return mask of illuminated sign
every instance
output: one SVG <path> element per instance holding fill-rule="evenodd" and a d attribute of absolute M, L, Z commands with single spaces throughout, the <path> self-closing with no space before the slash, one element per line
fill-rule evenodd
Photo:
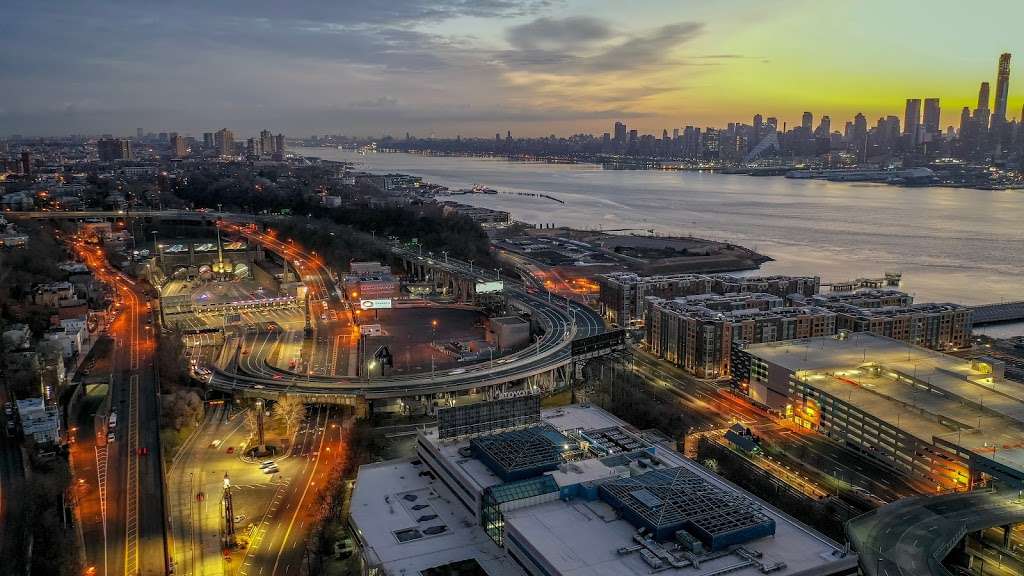
<path fill-rule="evenodd" d="M 392 299 L 365 299 L 360 301 L 360 308 L 364 310 L 388 309 L 392 308 Z"/>
<path fill-rule="evenodd" d="M 503 281 L 491 281 L 489 282 L 478 282 L 475 289 L 477 294 L 499 292 L 503 290 Z"/>

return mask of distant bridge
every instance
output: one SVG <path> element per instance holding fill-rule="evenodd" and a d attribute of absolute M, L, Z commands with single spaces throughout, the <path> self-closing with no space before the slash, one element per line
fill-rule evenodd
<path fill-rule="evenodd" d="M 1015 301 L 1011 302 L 999 303 L 971 306 L 973 323 L 976 326 L 1004 322 L 1020 321 L 1024 319 L 1024 301 Z"/>

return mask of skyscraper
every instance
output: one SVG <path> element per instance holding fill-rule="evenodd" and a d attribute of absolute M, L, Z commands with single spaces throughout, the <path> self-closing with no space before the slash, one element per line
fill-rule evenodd
<path fill-rule="evenodd" d="M 176 133 L 171 133 L 170 138 L 170 149 L 172 157 L 177 158 L 184 158 L 187 154 L 187 150 L 185 140 L 185 138 Z"/>
<path fill-rule="evenodd" d="M 259 146 L 256 155 L 268 155 L 275 152 L 273 137 L 269 130 L 262 130 L 259 135 Z"/>
<path fill-rule="evenodd" d="M 978 103 L 974 115 L 975 122 L 981 130 L 988 130 L 990 111 L 989 106 L 990 90 L 988 82 L 982 82 L 979 89 Z"/>
<path fill-rule="evenodd" d="M 917 138 L 918 128 L 921 122 L 921 99 L 906 99 L 904 122 L 904 134 L 910 136 L 910 145 L 917 145 Z"/>
<path fill-rule="evenodd" d="M 219 156 L 225 157 L 234 155 L 234 136 L 233 132 L 225 128 L 223 128 L 214 134 L 214 141 Z"/>
<path fill-rule="evenodd" d="M 272 154 L 277 155 L 279 159 L 284 157 L 285 151 L 285 138 L 283 133 L 278 133 L 274 138 L 274 148 Z"/>
<path fill-rule="evenodd" d="M 1003 53 L 1000 57 L 997 72 L 996 92 L 992 117 L 992 123 L 1004 124 L 1006 120 L 1010 66 L 1011 53 Z"/>
<path fill-rule="evenodd" d="M 131 149 L 128 140 L 113 138 L 105 138 L 97 141 L 97 150 L 100 161 L 109 162 L 120 160 L 132 160 Z"/>
<path fill-rule="evenodd" d="M 615 122 L 614 127 L 614 140 L 619 143 L 624 143 L 626 139 L 627 132 L 625 123 L 619 122 Z"/>
<path fill-rule="evenodd" d="M 809 134 L 813 129 L 813 114 L 810 112 L 804 112 L 802 116 L 802 120 L 801 127 Z"/>
<path fill-rule="evenodd" d="M 970 131 L 970 127 L 972 116 L 969 107 L 964 106 L 961 112 L 960 123 L 959 129 L 960 137 L 962 138 Z"/>
<path fill-rule="evenodd" d="M 822 115 L 819 125 L 815 133 L 816 136 L 820 138 L 825 138 L 829 136 L 831 132 L 830 116 L 826 115 Z"/>
<path fill-rule="evenodd" d="M 139 127 L 136 130 L 136 139 L 141 141 L 144 135 L 143 128 Z"/>
<path fill-rule="evenodd" d="M 939 134 L 941 130 L 940 123 L 940 119 L 941 111 L 939 98 L 928 98 L 924 100 L 923 124 L 926 134 L 935 135 Z"/>
<path fill-rule="evenodd" d="M 215 147 L 215 143 L 214 134 L 211 132 L 204 132 L 203 137 L 203 148 L 207 150 L 211 150 Z"/>

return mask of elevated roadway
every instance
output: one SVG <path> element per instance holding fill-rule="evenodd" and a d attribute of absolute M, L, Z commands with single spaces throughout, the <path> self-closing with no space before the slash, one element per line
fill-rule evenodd
<path fill-rule="evenodd" d="M 944 559 L 959 548 L 963 550 L 963 538 L 969 534 L 990 528 L 1008 526 L 1024 522 L 1024 501 L 1017 490 L 961 493 L 938 496 L 906 498 L 882 507 L 872 512 L 854 519 L 848 524 L 847 531 L 853 546 L 860 555 L 862 572 L 867 576 L 951 576 L 955 573 L 942 564 Z"/>
<path fill-rule="evenodd" d="M 283 392 L 321 400 L 334 397 L 381 399 L 455 392 L 499 385 L 522 380 L 568 366 L 572 361 L 570 349 L 572 339 L 603 333 L 603 320 L 592 309 L 541 289 L 505 278 L 504 294 L 514 306 L 527 313 L 544 329 L 544 333 L 528 348 L 493 362 L 484 362 L 441 373 L 408 375 L 379 378 L 347 378 L 302 374 L 275 369 L 264 363 L 263 367 L 253 368 L 250 361 L 247 369 L 235 372 L 216 369 L 210 380 L 211 387 L 224 391 L 257 396 L 275 397 Z M 265 249 L 276 253 L 293 266 L 308 287 L 312 322 L 319 321 L 318 306 L 339 309 L 346 306 L 325 263 L 314 254 L 308 254 L 295 244 L 245 226 L 256 220 L 252 215 L 203 211 L 82 211 L 78 212 L 23 212 L 10 215 L 29 218 L 110 219 L 134 217 L 223 222 L 226 229 L 261 244 Z M 434 258 L 395 244 L 390 248 L 396 257 L 471 282 L 484 281 L 482 268 L 451 258 Z"/>

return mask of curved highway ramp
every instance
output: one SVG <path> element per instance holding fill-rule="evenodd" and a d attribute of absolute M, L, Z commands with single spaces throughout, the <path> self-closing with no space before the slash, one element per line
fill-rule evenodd
<path fill-rule="evenodd" d="M 860 558 L 862 572 L 868 576 L 952 576 L 957 575 L 941 563 L 961 542 L 966 535 L 981 530 L 1024 522 L 1024 500 L 1016 490 L 1003 491 L 959 493 L 946 495 L 908 498 L 892 503 L 850 521 L 847 526 L 848 535 Z"/>

